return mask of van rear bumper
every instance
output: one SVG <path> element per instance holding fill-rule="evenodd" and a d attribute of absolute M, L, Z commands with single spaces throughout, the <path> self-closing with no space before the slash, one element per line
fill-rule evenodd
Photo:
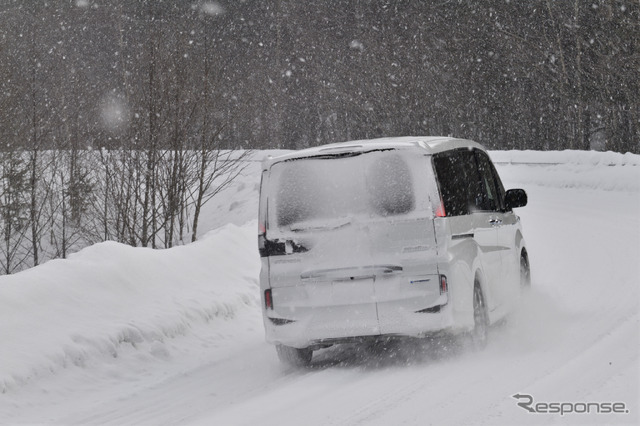
<path fill-rule="evenodd" d="M 341 315 L 333 309 L 316 309 L 309 315 L 297 320 L 278 318 L 273 318 L 263 315 L 267 343 L 280 344 L 296 348 L 321 347 L 337 343 L 353 342 L 388 337 L 422 337 L 443 332 L 453 332 L 457 329 L 451 304 L 437 305 L 425 309 L 421 312 L 416 312 L 399 309 L 390 310 L 387 306 L 387 312 L 394 312 L 393 316 L 388 314 L 382 319 L 373 319 L 367 315 L 360 317 L 354 316 L 353 312 L 358 311 L 358 307 L 350 307 L 350 316 Z M 375 308 L 375 303 L 366 308 Z"/>

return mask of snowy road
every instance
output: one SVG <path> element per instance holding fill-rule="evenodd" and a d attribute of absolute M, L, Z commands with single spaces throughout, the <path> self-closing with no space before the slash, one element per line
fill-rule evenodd
<path fill-rule="evenodd" d="M 538 424 L 559 423 L 585 424 L 639 424 L 639 375 L 640 198 L 638 191 L 594 189 L 571 185 L 526 185 L 530 205 L 520 210 L 529 249 L 533 277 L 532 290 L 506 323 L 492 329 L 490 345 L 482 353 L 462 353 L 423 341 L 378 347 L 334 347 L 314 355 L 313 367 L 299 371 L 280 366 L 272 347 L 264 343 L 260 311 L 255 301 L 236 312 L 231 319 L 216 319 L 189 334 L 172 339 L 165 355 L 146 360 L 134 351 L 108 363 L 101 362 L 45 378 L 0 397 L 6 408 L 0 415 L 0 423 L 109 424 L 308 425 Z M 512 394 L 529 394 L 538 402 L 624 402 L 626 414 L 533 414 L 518 406 Z M 523 166 L 502 166 L 498 169 L 509 186 L 515 186 Z M 257 253 L 248 253 L 245 260 L 248 271 L 256 271 Z"/>

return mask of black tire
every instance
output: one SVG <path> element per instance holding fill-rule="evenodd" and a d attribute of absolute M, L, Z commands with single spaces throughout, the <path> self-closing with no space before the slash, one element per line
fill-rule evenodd
<path fill-rule="evenodd" d="M 276 347 L 277 354 L 280 361 L 285 364 L 296 367 L 304 367 L 309 365 L 312 359 L 313 351 L 308 348 L 300 349 L 278 344 Z"/>
<path fill-rule="evenodd" d="M 521 255 L 520 264 L 520 281 L 522 289 L 529 289 L 531 286 L 531 278 L 530 265 L 527 252 L 523 250 Z"/>
<path fill-rule="evenodd" d="M 470 333 L 469 340 L 473 350 L 481 350 L 485 348 L 488 340 L 489 322 L 485 301 L 480 284 L 477 280 L 474 285 L 473 301 L 474 323 L 474 328 Z"/>

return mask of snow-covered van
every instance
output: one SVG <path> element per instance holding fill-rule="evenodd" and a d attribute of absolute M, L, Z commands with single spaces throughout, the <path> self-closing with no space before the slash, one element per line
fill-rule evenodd
<path fill-rule="evenodd" d="M 527 195 L 521 188 L 506 191 L 485 149 L 475 142 L 443 137 L 402 137 L 326 145 L 265 159 L 262 168 L 259 214 L 259 249 L 262 261 L 260 280 L 266 341 L 275 344 L 280 359 L 288 364 L 305 365 L 311 361 L 313 351 L 333 344 L 390 336 L 423 336 L 443 332 L 465 335 L 478 348 L 485 344 L 488 326 L 508 313 L 523 287 L 529 284 L 529 263 L 519 219 L 512 209 L 526 205 Z"/>

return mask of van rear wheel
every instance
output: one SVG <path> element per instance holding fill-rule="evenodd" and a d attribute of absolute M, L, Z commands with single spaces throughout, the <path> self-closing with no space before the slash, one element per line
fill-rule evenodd
<path fill-rule="evenodd" d="M 472 348 L 475 350 L 481 350 L 485 348 L 487 344 L 489 327 L 489 322 L 485 302 L 480 283 L 476 281 L 474 288 L 473 300 L 474 326 L 470 337 Z"/>
<path fill-rule="evenodd" d="M 520 263 L 520 279 L 521 287 L 527 289 L 531 287 L 531 274 L 529 261 L 527 252 L 523 249 L 521 256 Z"/>
<path fill-rule="evenodd" d="M 279 360 L 284 364 L 297 367 L 304 367 L 309 365 L 311 361 L 313 353 L 313 350 L 308 348 L 300 349 L 287 346 L 279 344 L 277 344 L 276 349 Z"/>

